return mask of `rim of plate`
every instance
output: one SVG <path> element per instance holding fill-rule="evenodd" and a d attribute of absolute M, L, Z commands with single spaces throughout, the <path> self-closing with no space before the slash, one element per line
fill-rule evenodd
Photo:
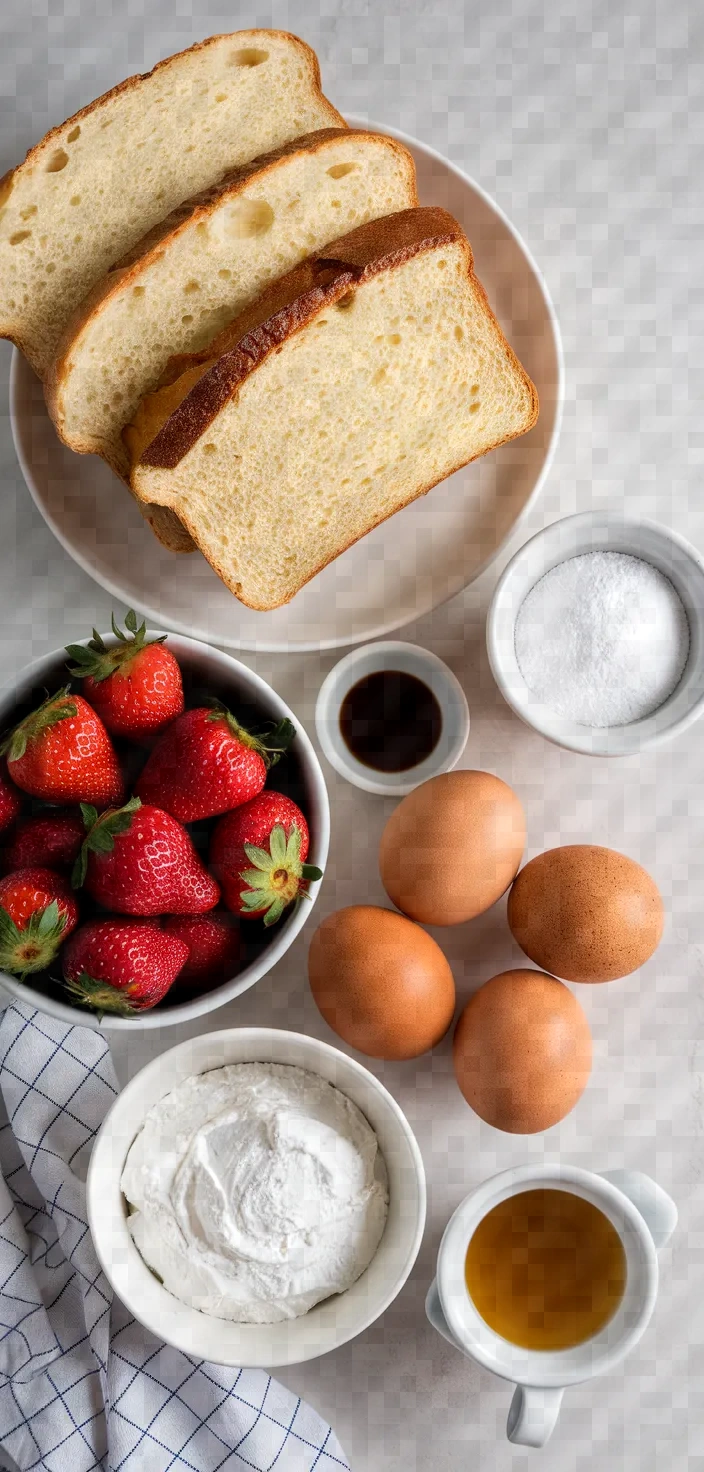
<path fill-rule="evenodd" d="M 141 612 L 158 624 L 166 624 L 176 632 L 207 643 L 252 653 L 309 653 L 351 647 L 390 635 L 448 602 L 477 580 L 497 559 L 517 529 L 525 520 L 535 504 L 551 468 L 561 431 L 565 392 L 564 354 L 558 318 L 544 277 L 531 251 L 518 230 L 492 196 L 466 172 L 431 146 L 403 131 L 353 113 L 347 119 L 348 125 L 386 134 L 433 159 L 470 188 L 498 218 L 519 247 L 532 271 L 544 302 L 553 337 L 557 369 L 553 427 L 540 470 L 530 494 L 506 534 L 493 550 L 474 570 L 469 580 L 459 580 L 439 597 L 432 595 L 411 611 L 403 610 L 357 636 L 284 641 L 268 638 L 215 637 L 198 624 L 175 618 L 146 599 L 138 601 Z M 47 509 L 36 487 L 32 468 L 24 454 L 16 410 L 17 380 L 22 360 L 18 349 L 13 347 L 9 383 L 9 412 L 13 443 L 22 474 L 33 501 L 54 536 L 73 561 L 107 592 L 124 603 L 134 599 L 118 582 L 103 572 L 98 576 L 92 563 L 64 534 L 60 526 Z"/>

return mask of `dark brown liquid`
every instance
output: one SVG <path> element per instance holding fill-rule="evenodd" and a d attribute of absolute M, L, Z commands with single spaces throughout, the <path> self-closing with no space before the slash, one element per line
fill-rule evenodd
<path fill-rule="evenodd" d="M 467 1289 L 480 1315 L 499 1336 L 516 1345 L 535 1350 L 560 1350 L 572 1348 L 599 1332 L 614 1314 L 623 1297 L 626 1281 L 626 1257 L 620 1235 L 602 1212 L 587 1200 L 559 1189 L 537 1188 L 514 1194 L 489 1211 L 473 1233 L 466 1255 L 465 1278 Z"/>
<path fill-rule="evenodd" d="M 429 756 L 438 744 L 442 728 L 442 713 L 436 697 L 424 683 L 413 675 L 393 670 L 382 670 L 366 676 L 351 688 L 341 705 L 340 726 L 343 738 L 351 753 L 363 764 L 382 772 L 402 772 L 417 766 Z"/>

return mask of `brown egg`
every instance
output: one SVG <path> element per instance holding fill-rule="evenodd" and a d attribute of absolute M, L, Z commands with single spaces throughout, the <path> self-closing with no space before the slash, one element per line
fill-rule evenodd
<path fill-rule="evenodd" d="M 545 970 L 572 982 L 597 983 L 609 981 L 634 972 L 653 954 L 662 937 L 664 918 L 662 898 L 654 881 L 644 869 L 628 857 L 604 847 L 577 844 L 549 850 L 530 861 L 514 881 L 508 901 L 508 922 L 517 942 L 532 961 Z"/>
<path fill-rule="evenodd" d="M 526 1135 L 548 1129 L 570 1113 L 587 1084 L 591 1069 L 592 1047 L 590 1028 L 581 1006 L 565 984 L 541 972 L 521 969 L 504 972 L 485 983 L 467 1004 L 458 1021 L 453 1044 L 454 1069 L 462 1095 L 480 1117 L 499 1130 Z"/>
<path fill-rule="evenodd" d="M 451 968 L 437 944 L 426 932 L 395 912 L 371 906 L 357 905 L 337 911 L 322 922 L 311 941 L 308 964 L 311 989 L 318 1008 L 333 1030 L 349 1044 L 369 1056 L 386 1059 L 414 1058 L 435 1046 L 448 1030 L 454 1012 L 455 990 Z"/>
<path fill-rule="evenodd" d="M 457 771 L 434 777 L 406 796 L 389 818 L 382 835 L 379 858 L 381 878 L 388 895 L 395 905 L 411 918 L 424 924 L 456 925 L 483 913 L 499 899 L 516 875 L 524 851 L 526 835 L 524 811 L 515 793 L 500 779 L 483 771 Z"/>

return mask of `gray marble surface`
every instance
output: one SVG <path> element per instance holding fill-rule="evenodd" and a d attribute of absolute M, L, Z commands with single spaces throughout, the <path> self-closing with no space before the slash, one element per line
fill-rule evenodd
<path fill-rule="evenodd" d="M 281 1376 L 332 1420 L 357 1472 L 461 1472 L 466 1467 L 501 1472 L 532 1457 L 548 1472 L 597 1466 L 607 1472 L 680 1472 L 704 1465 L 702 1255 L 704 1239 L 702 1142 L 704 1111 L 702 843 L 704 752 L 701 729 L 642 759 L 598 762 L 551 748 L 514 719 L 494 688 L 483 647 L 483 624 L 498 565 L 468 591 L 404 632 L 447 658 L 468 692 L 473 726 L 463 764 L 491 769 L 515 786 L 528 812 L 530 855 L 559 842 L 599 840 L 629 853 L 654 872 L 670 913 L 665 940 L 653 961 L 627 981 L 579 992 L 595 1033 L 595 1063 L 590 1087 L 573 1115 L 542 1137 L 510 1138 L 480 1124 L 462 1101 L 451 1074 L 449 1041 L 417 1063 L 374 1066 L 401 1103 L 418 1135 L 430 1180 L 428 1228 L 416 1269 L 397 1302 L 378 1324 L 340 1352 Z M 214 31 L 268 23 L 297 30 L 319 51 L 326 90 L 341 109 L 401 127 L 446 153 L 492 193 L 523 234 L 545 274 L 561 322 L 566 356 L 567 396 L 562 437 L 546 489 L 518 540 L 559 515 L 592 507 L 619 507 L 669 523 L 704 550 L 704 501 L 701 496 L 704 298 L 701 282 L 704 11 L 689 0 L 582 0 L 478 0 L 471 5 L 340 0 L 238 7 L 205 0 L 197 7 L 154 0 L 5 0 L 0 13 L 0 173 L 48 128 L 119 79 Z M 457 1355 L 424 1323 L 423 1300 L 444 1224 L 461 1197 L 480 1179 L 510 1164 L 563 1158 L 594 1168 L 629 1166 L 650 1171 L 681 1208 L 678 1232 L 661 1259 L 661 1294 L 650 1330 L 626 1364 L 608 1376 L 568 1392 L 552 1444 L 540 1454 L 512 1448 L 502 1439 L 510 1389 Z M 9 346 L 0 346 L 0 678 L 9 679 L 29 659 L 109 621 L 111 601 L 57 546 L 23 489 L 6 415 Z M 390 804 L 348 788 L 327 769 L 334 816 L 332 854 L 316 918 L 344 903 L 382 899 L 375 850 Z M 282 964 L 235 1005 L 211 1016 L 213 1026 L 268 1022 L 331 1038 L 308 996 L 304 959 L 313 919 Z M 501 903 L 479 921 L 443 935 L 462 1000 L 484 979 L 518 960 Z M 315 693 L 335 656 L 245 656 L 311 726 Z M 114 1050 L 123 1079 L 186 1031 L 168 1029 Z"/>

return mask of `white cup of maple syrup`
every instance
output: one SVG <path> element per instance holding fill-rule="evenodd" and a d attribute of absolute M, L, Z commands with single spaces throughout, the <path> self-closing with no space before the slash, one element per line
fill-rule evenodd
<path fill-rule="evenodd" d="M 485 1181 L 460 1204 L 446 1228 L 438 1254 L 437 1275 L 426 1297 L 426 1312 L 434 1329 L 468 1357 L 515 1385 L 506 1429 L 511 1442 L 534 1447 L 544 1446 L 556 1425 L 565 1388 L 611 1370 L 629 1353 L 646 1329 L 658 1292 L 658 1252 L 674 1230 L 678 1213 L 670 1197 L 647 1176 L 637 1171 L 614 1171 L 599 1175 L 580 1168 L 564 1165 L 515 1168 Z"/>

